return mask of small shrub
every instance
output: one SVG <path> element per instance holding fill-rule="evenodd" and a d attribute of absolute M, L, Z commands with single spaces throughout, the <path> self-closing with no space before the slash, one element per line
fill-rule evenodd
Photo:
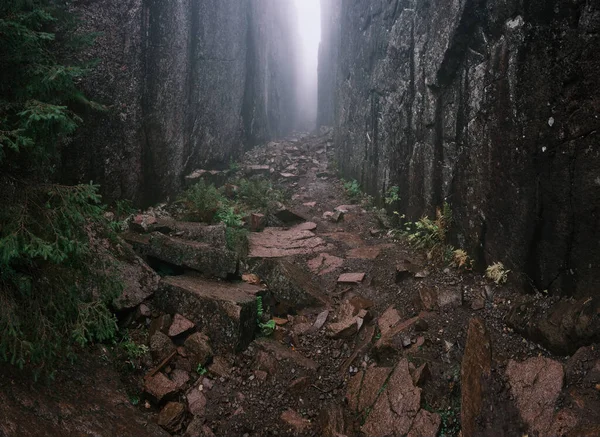
<path fill-rule="evenodd" d="M 384 199 L 385 204 L 390 205 L 395 203 L 399 201 L 400 200 L 399 193 L 399 187 L 397 186 L 393 186 L 388 189 L 388 190 Z"/>
<path fill-rule="evenodd" d="M 497 262 L 487 267 L 485 274 L 487 278 L 493 281 L 498 285 L 506 283 L 508 279 L 508 273 L 511 271 L 506 269 L 505 268 L 502 262 Z"/>
<path fill-rule="evenodd" d="M 438 208 L 436 212 L 436 217 L 435 221 L 425 216 L 415 223 L 407 223 L 406 228 L 406 234 L 409 242 L 415 247 L 428 250 L 428 256 L 432 257 L 438 254 L 441 258 L 444 254 L 444 250 L 447 232 L 452 222 L 452 213 L 449 205 L 445 203 L 443 209 Z"/>
<path fill-rule="evenodd" d="M 274 332 L 276 328 L 276 324 L 274 320 L 270 320 L 265 323 L 259 323 L 259 327 L 261 330 L 261 334 L 264 336 L 270 336 Z"/>
<path fill-rule="evenodd" d="M 197 374 L 201 376 L 205 375 L 208 371 L 203 365 L 199 364 L 198 365 L 196 369 Z"/>
<path fill-rule="evenodd" d="M 217 212 L 215 217 L 216 221 L 223 223 L 227 226 L 237 228 L 242 227 L 244 223 L 243 219 L 243 215 L 237 212 L 235 207 L 226 205 L 222 205 Z"/>
<path fill-rule="evenodd" d="M 358 181 L 354 179 L 355 180 L 344 182 L 344 188 L 347 194 L 351 199 L 355 200 L 361 196 L 362 194 Z"/>
<path fill-rule="evenodd" d="M 130 215 L 135 213 L 136 209 L 133 207 L 133 203 L 129 200 L 118 200 L 115 204 L 115 212 L 116 216 L 121 218 L 124 217 L 130 216 Z"/>
<path fill-rule="evenodd" d="M 209 223 L 214 222 L 217 214 L 222 207 L 226 204 L 226 200 L 214 185 L 206 183 L 202 180 L 186 190 L 179 198 L 177 203 L 181 205 L 185 211 L 184 215 L 187 220 Z"/>
<path fill-rule="evenodd" d="M 120 347 L 126 354 L 129 360 L 133 360 L 141 358 L 149 352 L 148 346 L 141 344 L 136 343 L 130 339 L 127 339 L 120 343 Z"/>
<path fill-rule="evenodd" d="M 284 196 L 282 192 L 274 188 L 272 184 L 269 180 L 262 178 L 255 178 L 251 179 L 241 179 L 237 181 L 238 189 L 236 200 L 248 211 L 260 212 L 266 214 L 272 214 L 279 208 L 279 204 L 284 200 Z"/>
<path fill-rule="evenodd" d="M 453 251 L 452 265 L 457 268 L 461 270 L 472 270 L 473 261 L 464 250 L 458 249 Z"/>

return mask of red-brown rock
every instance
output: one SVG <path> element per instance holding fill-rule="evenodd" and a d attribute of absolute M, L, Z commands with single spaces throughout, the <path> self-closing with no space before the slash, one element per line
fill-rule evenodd
<path fill-rule="evenodd" d="M 338 283 L 343 284 L 356 284 L 360 283 L 364 280 L 365 276 L 365 273 L 345 273 L 340 275 L 337 281 Z"/>
<path fill-rule="evenodd" d="M 178 388 L 176 383 L 170 380 L 167 376 L 162 373 L 159 373 L 152 377 L 147 377 L 145 380 L 145 391 L 151 395 L 159 402 L 168 397 L 176 393 Z"/>
<path fill-rule="evenodd" d="M 200 365 L 204 366 L 212 356 L 213 352 L 209 342 L 209 338 L 204 334 L 199 332 L 191 335 L 187 338 L 184 344 L 185 349 L 189 353 L 189 357 L 192 361 L 192 365 L 196 366 Z"/>
<path fill-rule="evenodd" d="M 179 314 L 176 314 L 167 334 L 171 337 L 175 337 L 188 331 L 195 327 L 194 323 Z"/>
<path fill-rule="evenodd" d="M 491 375 L 491 364 L 492 354 L 490 337 L 484 324 L 480 319 L 475 318 L 470 321 L 467 335 L 467 339 L 461 369 L 461 420 L 463 437 L 473 437 L 477 435 L 477 423 L 484 410 L 486 396 L 489 396 L 488 391 Z"/>
<path fill-rule="evenodd" d="M 437 436 L 441 423 L 441 418 L 439 414 L 429 412 L 425 410 L 421 409 L 418 413 L 414 420 L 410 431 L 406 437 L 428 437 Z"/>
<path fill-rule="evenodd" d="M 563 386 L 564 372 L 562 364 L 545 357 L 534 357 L 522 362 L 509 361 L 506 372 L 511 388 L 511 392 L 515 399 L 521 417 L 527 426 L 530 432 L 540 435 L 545 435 L 553 419 L 555 405 Z"/>
<path fill-rule="evenodd" d="M 298 434 L 307 431 L 311 426 L 311 422 L 303 417 L 298 413 L 294 410 L 288 409 L 282 413 L 280 417 L 283 422 L 287 425 L 292 428 L 294 432 Z"/>
<path fill-rule="evenodd" d="M 158 424 L 170 433 L 174 433 L 178 432 L 181 428 L 181 424 L 184 418 L 185 414 L 185 407 L 183 404 L 176 402 L 168 402 L 163 408 L 160 412 L 158 418 Z"/>
<path fill-rule="evenodd" d="M 195 387 L 189 390 L 186 396 L 189 411 L 195 416 L 204 416 L 206 408 L 207 401 L 205 395 L 197 388 Z"/>

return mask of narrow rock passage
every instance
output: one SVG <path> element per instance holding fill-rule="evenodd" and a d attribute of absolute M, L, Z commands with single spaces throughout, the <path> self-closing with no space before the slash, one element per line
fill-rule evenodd
<path fill-rule="evenodd" d="M 0 382 L 7 429 L 32 437 L 41 428 L 47 428 L 49 437 L 82 429 L 93 435 L 139 436 L 143 427 L 147 434 L 193 437 L 228 436 L 422 437 L 439 436 L 600 436 L 600 424 L 595 413 L 600 410 L 600 352 L 593 344 L 597 303 L 594 299 L 572 300 L 523 298 L 518 291 L 428 257 L 387 226 L 388 220 L 364 195 L 348 190 L 337 176 L 330 131 L 266 144 L 247 153 L 241 164 L 227 171 L 194 171 L 189 182 L 203 181 L 225 186 L 237 176 L 267 178 L 286 193 L 285 207 L 267 216 L 250 214 L 247 256 L 230 248 L 226 226 L 178 221 L 161 205 L 134 217 L 123 237 L 138 253 L 128 286 L 120 301 L 125 311 L 122 322 L 132 339 L 150 351 L 126 362 L 137 371 L 120 369 L 121 381 L 97 390 L 91 381 L 116 378 L 106 346 L 101 346 L 74 371 L 67 369 L 58 373 L 59 394 L 45 390 L 23 397 L 20 385 L 13 379 Z M 63 406 L 50 413 L 26 405 L 53 405 L 60 398 Z M 109 417 L 132 417 L 128 420 L 94 420 L 98 407 Z M 551 354 L 582 345 L 571 358 Z M 26 407 L 28 428 L 16 419 Z M 77 384 L 88 387 L 77 399 L 67 393 L 78 392 Z M 81 383 L 68 378 L 72 374 L 80 375 Z M 142 260 L 160 273 L 160 280 Z"/>

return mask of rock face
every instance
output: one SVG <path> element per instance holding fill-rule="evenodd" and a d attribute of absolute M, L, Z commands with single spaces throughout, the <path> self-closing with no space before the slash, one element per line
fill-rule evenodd
<path fill-rule="evenodd" d="M 598 219 L 600 200 L 600 150 L 594 146 L 598 141 L 600 120 L 597 116 L 599 101 L 600 4 L 589 0 L 567 3 L 556 0 L 524 2 L 516 0 L 436 0 L 428 2 L 375 0 L 348 2 L 323 1 L 324 30 L 320 76 L 320 123 L 328 123 L 334 101 L 334 138 L 339 166 L 346 177 L 357 178 L 366 191 L 380 197 L 392 186 L 399 186 L 400 208 L 412 220 L 434 212 L 446 199 L 454 212 L 456 244 L 464 247 L 482 266 L 500 260 L 515 271 L 524 272 L 538 289 L 561 290 L 571 294 L 597 291 L 600 279 L 596 273 L 600 256 Z"/>
<path fill-rule="evenodd" d="M 247 146 L 288 133 L 293 127 L 296 108 L 295 66 L 297 37 L 292 3 L 273 0 L 177 0 L 166 2 L 158 0 L 93 0 L 73 3 L 75 12 L 83 18 L 81 32 L 101 32 L 96 44 L 85 55 L 86 59 L 98 59 L 99 63 L 85 81 L 84 87 L 88 98 L 110 106 L 108 112 L 86 114 L 84 126 L 63 156 L 63 178 L 69 182 L 90 181 L 100 183 L 106 199 L 126 198 L 149 204 L 173 195 L 183 184 L 184 176 L 199 167 L 227 167 L 230 159 L 239 156 Z"/>

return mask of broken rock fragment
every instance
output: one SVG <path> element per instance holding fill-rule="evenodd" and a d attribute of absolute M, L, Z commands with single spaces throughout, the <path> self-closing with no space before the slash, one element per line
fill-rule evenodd
<path fill-rule="evenodd" d="M 187 332 L 195 327 L 194 323 L 179 314 L 176 314 L 167 334 L 171 337 L 175 337 L 179 335 Z"/>
<path fill-rule="evenodd" d="M 185 414 L 185 407 L 183 404 L 176 402 L 168 402 L 163 408 L 159 414 L 158 420 L 158 424 L 170 433 L 174 433 L 178 432 L 181 428 L 181 424 L 184 418 Z"/>
<path fill-rule="evenodd" d="M 176 383 L 170 380 L 167 376 L 162 373 L 158 373 L 154 376 L 145 378 L 144 385 L 145 391 L 155 398 L 159 402 L 166 398 L 171 396 L 175 394 L 178 388 Z"/>
<path fill-rule="evenodd" d="M 365 277 L 365 273 L 344 273 L 339 276 L 337 282 L 341 284 L 357 284 L 361 283 L 364 279 Z"/>

